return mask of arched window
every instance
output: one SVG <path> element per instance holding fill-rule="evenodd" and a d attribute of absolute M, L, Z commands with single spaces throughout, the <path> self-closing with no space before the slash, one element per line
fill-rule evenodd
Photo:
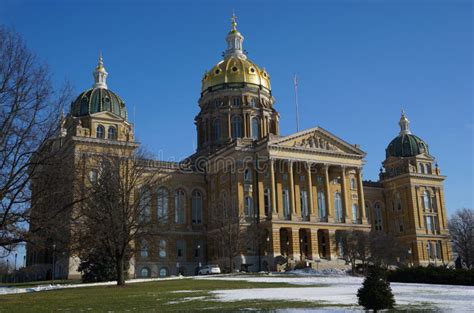
<path fill-rule="evenodd" d="M 319 216 L 321 219 L 325 219 L 327 217 L 326 204 L 325 199 L 325 195 L 323 191 L 318 191 L 317 195 L 318 207 L 318 212 Z"/>
<path fill-rule="evenodd" d="M 259 122 L 257 117 L 253 117 L 251 120 L 251 137 L 254 139 L 258 139 L 259 137 Z"/>
<path fill-rule="evenodd" d="M 251 183 L 252 181 L 252 174 L 250 169 L 248 168 L 246 168 L 244 172 L 244 182 L 247 183 Z"/>
<path fill-rule="evenodd" d="M 140 272 L 140 276 L 144 278 L 150 277 L 150 272 L 149 268 L 145 267 L 141 269 Z"/>
<path fill-rule="evenodd" d="M 146 241 L 142 241 L 140 247 L 140 257 L 143 258 L 147 258 L 149 256 L 148 245 Z"/>
<path fill-rule="evenodd" d="M 341 221 L 343 217 L 342 202 L 341 194 L 338 192 L 337 191 L 334 195 L 334 199 L 335 215 L 336 221 Z"/>
<path fill-rule="evenodd" d="M 382 226 L 382 211 L 379 203 L 375 203 L 374 207 L 375 215 L 374 213 L 375 217 L 374 222 L 375 230 L 381 231 L 383 227 Z"/>
<path fill-rule="evenodd" d="M 307 191 L 303 189 L 301 190 L 300 191 L 300 198 L 301 214 L 303 218 L 307 218 L 309 216 L 308 207 Z"/>
<path fill-rule="evenodd" d="M 253 199 L 251 197 L 247 196 L 245 198 L 245 215 L 248 217 L 252 217 L 253 215 Z"/>
<path fill-rule="evenodd" d="M 422 198 L 423 196 L 423 202 L 424 208 L 425 210 L 429 210 L 431 209 L 430 200 L 429 192 L 426 189 L 425 192 L 424 191 Z"/>
<path fill-rule="evenodd" d="M 285 218 L 289 218 L 290 214 L 289 199 L 289 193 L 288 189 L 283 189 L 283 195 L 282 193 L 283 201 L 283 213 Z"/>
<path fill-rule="evenodd" d="M 395 197 L 395 208 L 398 210 L 402 210 L 401 198 L 399 193 L 397 193 Z"/>
<path fill-rule="evenodd" d="M 368 203 L 365 203 L 365 214 L 367 219 L 371 218 L 370 217 L 370 207 Z"/>
<path fill-rule="evenodd" d="M 239 115 L 238 117 L 237 115 L 232 117 L 231 134 L 231 135 L 233 139 L 240 138 L 242 137 L 242 120 Z"/>
<path fill-rule="evenodd" d="M 432 164 L 427 163 L 426 166 L 426 174 L 432 174 L 431 165 Z"/>
<path fill-rule="evenodd" d="M 117 139 L 117 132 L 115 127 L 111 126 L 108 129 L 108 139 L 113 140 Z"/>
<path fill-rule="evenodd" d="M 168 211 L 169 195 L 167 189 L 163 187 L 160 187 L 157 192 L 157 218 L 159 223 L 163 223 L 167 221 L 168 217 Z"/>
<path fill-rule="evenodd" d="M 422 163 L 419 163 L 418 166 L 419 173 L 425 174 L 424 173 L 424 167 Z"/>
<path fill-rule="evenodd" d="M 166 258 L 167 254 L 166 245 L 166 240 L 162 239 L 159 240 L 158 253 L 160 258 Z"/>
<path fill-rule="evenodd" d="M 221 125 L 220 118 L 216 118 L 213 122 L 213 126 L 214 132 L 213 131 L 214 136 L 214 140 L 220 140 L 221 136 Z"/>
<path fill-rule="evenodd" d="M 144 223 L 149 223 L 151 220 L 151 194 L 149 190 L 145 187 L 144 186 L 140 192 L 140 197 L 139 201 L 140 205 L 140 221 Z"/>
<path fill-rule="evenodd" d="M 97 138 L 101 138 L 101 139 L 105 138 L 105 129 L 103 125 L 98 125 L 96 129 L 96 136 Z"/>
<path fill-rule="evenodd" d="M 183 190 L 180 189 L 175 192 L 175 223 L 180 224 L 184 224 L 185 222 L 185 194 Z"/>
<path fill-rule="evenodd" d="M 352 207 L 352 218 L 354 222 L 357 221 L 358 217 L 358 206 L 357 204 L 353 204 Z"/>
<path fill-rule="evenodd" d="M 202 202 L 203 204 L 202 197 L 202 193 L 198 190 L 194 190 L 192 194 L 192 223 L 195 224 L 201 224 L 202 222 Z"/>
<path fill-rule="evenodd" d="M 168 272 L 169 274 L 168 268 L 164 267 L 161 267 L 159 271 L 159 276 L 161 277 L 165 277 L 169 275 Z"/>

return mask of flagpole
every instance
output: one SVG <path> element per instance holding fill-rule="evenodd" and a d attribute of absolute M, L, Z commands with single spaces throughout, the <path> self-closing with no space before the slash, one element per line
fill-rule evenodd
<path fill-rule="evenodd" d="M 297 76 L 298 75 L 294 74 L 294 82 L 295 100 L 296 118 L 296 131 L 299 132 L 299 113 L 298 96 L 298 81 Z"/>

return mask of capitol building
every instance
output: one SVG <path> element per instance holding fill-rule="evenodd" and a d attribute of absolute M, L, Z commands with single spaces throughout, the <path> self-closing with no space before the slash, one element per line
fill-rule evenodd
<path fill-rule="evenodd" d="M 273 96 L 270 73 L 249 59 L 243 47 L 244 37 L 239 31 L 234 17 L 226 39 L 227 47 L 221 60 L 204 73 L 199 101 L 199 112 L 195 118 L 197 145 L 195 153 L 182 162 L 149 161 L 162 182 L 151 190 L 150 222 L 154 224 L 147 238 L 134 243 L 139 248 L 131 260 L 130 273 L 137 277 L 154 277 L 181 274 L 194 276 L 198 267 L 205 264 L 219 264 L 224 270 L 232 259 L 234 269 L 251 271 L 276 270 L 282 262 L 294 264 L 303 260 L 308 266 L 335 267 L 343 264 L 339 232 L 357 230 L 388 233 L 397 239 L 407 253 L 400 260 L 413 265 L 448 264 L 452 259 L 448 233 L 443 176 L 425 141 L 411 132 L 409 119 L 404 112 L 392 122 L 399 124 L 400 130 L 387 145 L 386 156 L 377 181 L 364 181 L 363 176 L 365 152 L 361 146 L 344 141 L 344 134 L 336 135 L 318 126 L 288 135 L 280 134 L 280 116 L 275 107 L 276 100 Z M 129 120 L 125 103 L 118 94 L 109 89 L 105 65 L 101 56 L 94 72 L 94 86 L 77 96 L 63 122 L 62 141 L 68 150 L 72 164 L 79 164 L 84 155 L 92 158 L 99 153 L 112 153 L 123 150 L 124 142 L 131 152 L 139 147 L 134 137 L 134 126 Z M 262 231 L 252 237 L 256 242 L 248 242 L 234 255 L 230 256 L 223 250 L 216 219 L 232 219 L 228 216 L 238 216 L 241 232 L 249 231 L 256 223 Z M 79 276 L 77 257 L 64 253 L 56 259 L 58 276 L 72 278 Z M 51 254 L 27 247 L 27 266 L 39 269 L 51 268 Z M 94 168 L 85 166 L 81 170 L 84 176 L 94 175 Z"/>

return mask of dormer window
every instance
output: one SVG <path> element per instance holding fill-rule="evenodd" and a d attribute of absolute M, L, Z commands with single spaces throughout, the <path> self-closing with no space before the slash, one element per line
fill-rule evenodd
<path fill-rule="evenodd" d="M 96 129 L 96 136 L 97 138 L 104 139 L 105 137 L 105 129 L 103 125 L 98 125 Z"/>
<path fill-rule="evenodd" d="M 112 140 L 116 140 L 117 138 L 117 132 L 115 127 L 112 126 L 108 128 L 108 139 Z"/>

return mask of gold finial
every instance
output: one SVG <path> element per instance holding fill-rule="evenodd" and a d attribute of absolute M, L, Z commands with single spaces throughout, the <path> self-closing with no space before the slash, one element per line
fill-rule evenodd
<path fill-rule="evenodd" d="M 231 22 L 232 27 L 232 31 L 236 31 L 237 30 L 236 28 L 237 24 L 236 19 L 237 21 L 237 15 L 236 17 L 235 12 L 233 9 L 233 13 L 231 18 L 232 24 Z"/>

